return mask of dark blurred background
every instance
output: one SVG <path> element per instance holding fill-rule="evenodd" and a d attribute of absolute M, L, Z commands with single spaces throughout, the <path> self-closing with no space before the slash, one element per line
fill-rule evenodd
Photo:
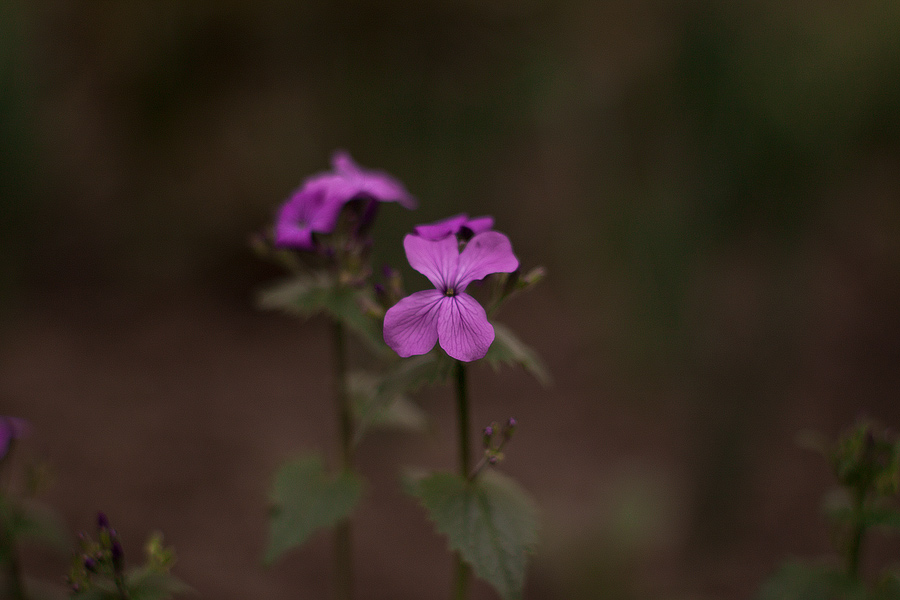
<path fill-rule="evenodd" d="M 521 424 L 503 467 L 533 493 L 542 509 L 541 543 L 529 573 L 527 599 L 746 598 L 786 556 L 817 556 L 831 548 L 817 503 L 832 482 L 825 462 L 794 444 L 798 431 L 817 430 L 832 436 L 863 414 L 900 428 L 900 4 L 893 0 L 712 2 L 498 0 L 83 2 L 4 0 L 0 13 L 0 413 L 29 418 L 34 430 L 23 451 L 52 465 L 56 479 L 48 495 L 72 530 L 91 529 L 96 510 L 106 510 L 137 563 L 145 536 L 160 528 L 181 555 L 176 572 L 208 599 L 327 598 L 330 588 L 330 538 L 323 534 L 267 571 L 259 565 L 265 538 L 266 489 L 275 465 L 299 450 L 334 450 L 324 322 L 302 323 L 254 309 L 254 293 L 280 273 L 251 254 L 246 240 L 269 223 L 276 207 L 306 176 L 327 169 L 333 149 L 348 149 L 360 164 L 394 173 L 421 201 L 415 213 L 389 205 L 380 213 L 378 262 L 403 263 L 400 239 L 411 226 L 459 212 L 494 215 L 525 266 L 545 265 L 548 280 L 499 315 L 546 358 L 556 381 L 548 390 L 518 371 L 474 370 L 474 420 L 478 425 L 515 415 Z M 437 425 L 427 436 L 381 433 L 367 440 L 359 461 L 370 486 L 356 524 L 359 599 L 444 598 L 451 573 L 443 542 L 396 481 L 400 466 L 451 467 L 454 455 L 449 392 L 438 388 L 419 395 Z M 25 557 L 35 573 L 60 582 L 68 559 L 36 550 Z M 900 546 L 892 541 L 876 546 L 864 566 L 897 556 Z M 476 598 L 494 597 L 479 583 Z"/>

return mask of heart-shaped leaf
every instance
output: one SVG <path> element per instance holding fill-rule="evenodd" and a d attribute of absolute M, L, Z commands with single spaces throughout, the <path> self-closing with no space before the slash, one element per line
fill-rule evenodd
<path fill-rule="evenodd" d="M 520 486 L 511 479 L 493 471 L 487 471 L 473 481 L 451 473 L 437 473 L 407 481 L 408 491 L 419 500 L 427 510 L 438 531 L 446 535 L 451 549 L 459 552 L 465 561 L 471 565 L 476 575 L 487 581 L 507 600 L 520 598 L 524 584 L 527 555 L 533 550 L 537 537 L 537 511 L 533 502 Z"/>
<path fill-rule="evenodd" d="M 264 558 L 265 564 L 271 564 L 290 548 L 301 546 L 315 531 L 333 526 L 349 515 L 358 503 L 362 490 L 362 483 L 357 475 L 345 471 L 334 477 L 328 477 L 322 459 L 315 454 L 298 458 L 283 464 L 276 473 L 271 494 L 272 505 L 269 542 Z"/>

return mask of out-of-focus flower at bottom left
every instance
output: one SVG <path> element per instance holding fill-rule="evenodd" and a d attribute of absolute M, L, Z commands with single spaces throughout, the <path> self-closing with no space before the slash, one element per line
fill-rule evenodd
<path fill-rule="evenodd" d="M 0 416 L 0 460 L 6 455 L 13 439 L 18 439 L 27 436 L 30 431 L 30 424 L 25 420 L 20 418 L 5 416 Z"/>

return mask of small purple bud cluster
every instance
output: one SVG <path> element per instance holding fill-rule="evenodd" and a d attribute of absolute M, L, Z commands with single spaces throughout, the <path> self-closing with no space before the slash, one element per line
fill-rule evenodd
<path fill-rule="evenodd" d="M 100 511 L 97 516 L 98 540 L 94 541 L 84 532 L 78 534 L 79 548 L 74 557 L 67 581 L 73 594 L 86 592 L 94 587 L 94 578 L 104 578 L 112 581 L 120 590 L 124 590 L 124 550 L 116 530 L 112 528 L 106 514 Z"/>
<path fill-rule="evenodd" d="M 377 282 L 373 284 L 376 300 L 380 307 L 380 318 L 383 318 L 384 312 L 402 299 L 405 295 L 404 286 L 401 271 L 388 265 L 384 265 L 381 270 L 382 279 L 383 283 Z"/>
<path fill-rule="evenodd" d="M 474 475 L 486 464 L 495 466 L 503 460 L 504 456 L 502 451 L 504 447 L 511 438 L 517 425 L 517 421 L 511 416 L 501 427 L 494 421 L 483 429 L 483 433 L 482 442 L 484 450 L 484 455 L 480 463 L 476 468 Z"/>

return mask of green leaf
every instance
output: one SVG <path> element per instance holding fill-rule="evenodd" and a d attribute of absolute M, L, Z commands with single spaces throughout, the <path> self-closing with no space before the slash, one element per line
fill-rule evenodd
<path fill-rule="evenodd" d="M 864 587 L 857 581 L 850 578 L 841 570 L 826 564 L 795 562 L 787 562 L 777 572 L 760 587 L 756 600 L 836 600 L 863 600 L 867 597 Z"/>
<path fill-rule="evenodd" d="M 546 366 L 533 349 L 526 345 L 513 334 L 511 330 L 500 324 L 494 322 L 495 338 L 485 358 L 494 368 L 498 368 L 503 364 L 522 367 L 539 381 L 543 386 L 549 386 L 552 381 L 549 371 Z"/>
<path fill-rule="evenodd" d="M 875 587 L 871 595 L 871 600 L 900 600 L 900 575 L 894 570 L 886 570 L 882 575 Z"/>
<path fill-rule="evenodd" d="M 66 529 L 57 513 L 47 505 L 33 500 L 27 500 L 6 501 L 10 505 L 4 510 L 9 510 L 9 532 L 18 540 L 31 540 L 36 541 L 63 552 L 70 551 L 70 542 Z"/>
<path fill-rule="evenodd" d="M 879 528 L 884 532 L 900 532 L 900 512 L 897 508 L 890 506 L 872 506 L 864 508 L 863 517 L 864 522 L 867 526 Z"/>
<path fill-rule="evenodd" d="M 512 480 L 494 471 L 487 471 L 474 481 L 449 473 L 437 473 L 413 480 L 407 480 L 407 488 L 410 494 L 418 498 L 428 512 L 438 531 L 447 536 L 450 548 L 459 552 L 465 561 L 471 565 L 476 575 L 490 583 L 504 599 L 520 599 L 524 584 L 527 555 L 533 550 L 537 537 L 536 507 L 526 493 Z"/>
<path fill-rule="evenodd" d="M 348 516 L 359 501 L 362 489 L 362 482 L 354 473 L 344 472 L 333 478 L 327 476 L 323 462 L 317 454 L 297 458 L 282 465 L 275 474 L 271 497 L 272 506 L 269 541 L 263 562 L 271 564 L 289 549 L 302 545 L 317 530 L 333 526 Z"/>
<path fill-rule="evenodd" d="M 415 391 L 425 385 L 443 383 L 448 379 L 454 365 L 454 361 L 441 351 L 434 350 L 424 355 L 403 359 L 396 362 L 394 367 L 386 373 L 378 387 L 378 396 L 382 398 L 390 398 Z"/>
<path fill-rule="evenodd" d="M 861 515 L 857 516 L 852 505 L 852 502 L 846 490 L 838 489 L 826 494 L 823 504 L 823 510 L 830 521 L 846 526 L 852 526 L 856 519 L 861 517 L 862 524 L 867 528 L 877 528 L 885 533 L 895 533 L 900 532 L 900 511 L 896 506 L 883 502 L 870 502 L 863 506 Z"/>
<path fill-rule="evenodd" d="M 260 309 L 279 310 L 290 315 L 306 318 L 323 313 L 340 322 L 360 336 L 376 353 L 387 353 L 387 348 L 383 340 L 380 321 L 369 314 L 364 307 L 374 302 L 368 290 L 340 284 L 331 274 L 320 273 L 302 274 L 276 284 L 260 293 L 257 299 L 257 304 Z"/>
<path fill-rule="evenodd" d="M 191 588 L 169 573 L 153 569 L 142 568 L 131 571 L 126 578 L 126 586 L 129 591 L 130 600 L 167 600 L 177 595 L 193 593 Z"/>
<path fill-rule="evenodd" d="M 312 274 L 302 274 L 275 284 L 259 293 L 257 299 L 258 308 L 272 310 L 280 310 L 291 315 L 308 316 L 321 312 L 327 301 L 327 297 L 331 289 L 335 288 L 336 282 L 334 278 L 325 273 L 316 273 Z"/>
<path fill-rule="evenodd" d="M 403 394 L 390 396 L 378 393 L 381 380 L 376 374 L 356 372 L 347 376 L 348 388 L 356 416 L 356 437 L 358 441 L 369 427 L 418 431 L 426 430 L 428 419 L 424 412 Z"/>

